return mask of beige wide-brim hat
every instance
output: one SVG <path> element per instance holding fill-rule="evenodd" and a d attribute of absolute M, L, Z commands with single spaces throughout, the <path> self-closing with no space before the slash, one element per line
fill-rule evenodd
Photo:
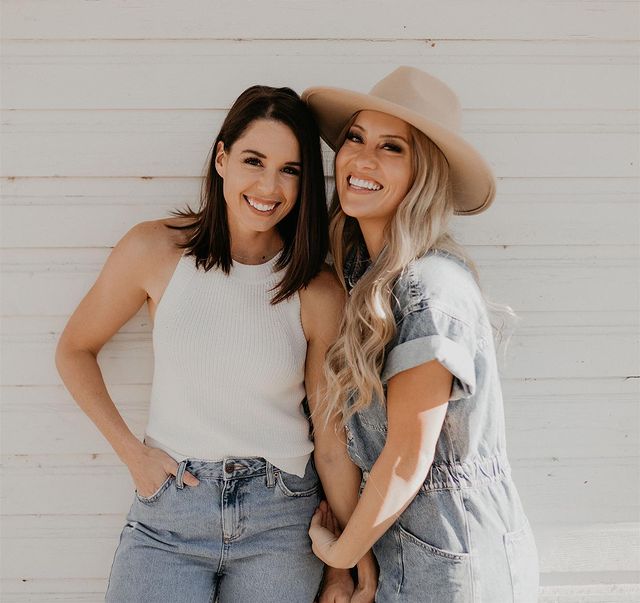
<path fill-rule="evenodd" d="M 495 197 L 495 179 L 491 169 L 479 152 L 461 137 L 461 106 L 455 93 L 442 81 L 416 68 L 404 66 L 398 68 L 375 85 L 368 94 L 333 87 L 311 87 L 303 92 L 302 97 L 316 117 L 322 137 L 333 150 L 337 150 L 338 139 L 345 126 L 354 114 L 362 110 L 371 110 L 386 113 L 404 120 L 425 134 L 438 146 L 445 156 L 449 165 L 455 213 L 463 215 L 476 214 L 486 210 Z"/>

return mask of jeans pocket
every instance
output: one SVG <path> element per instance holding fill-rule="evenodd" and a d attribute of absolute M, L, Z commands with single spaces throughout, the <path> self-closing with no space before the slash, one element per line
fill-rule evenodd
<path fill-rule="evenodd" d="M 318 492 L 320 487 L 320 480 L 315 470 L 307 472 L 303 478 L 296 475 L 278 470 L 275 475 L 277 484 L 282 493 L 286 496 L 291 497 L 308 497 Z"/>
<path fill-rule="evenodd" d="M 538 559 L 536 547 L 532 532 L 527 521 L 524 526 L 516 531 L 504 534 L 504 545 L 510 573 L 514 603 L 536 603 L 538 599 L 538 588 L 539 578 Z"/>
<path fill-rule="evenodd" d="M 136 489 L 135 495 L 137 499 L 141 502 L 146 504 L 150 504 L 156 502 L 168 488 L 174 478 L 174 475 L 169 475 L 156 491 L 151 495 L 147 497 L 140 495 Z"/>
<path fill-rule="evenodd" d="M 432 545 L 417 537 L 398 525 L 399 538 L 401 551 L 402 571 L 402 577 L 398 593 L 407 601 L 419 601 L 443 603 L 469 603 L 472 599 L 470 554 L 466 553 L 461 553 L 444 550 Z"/>

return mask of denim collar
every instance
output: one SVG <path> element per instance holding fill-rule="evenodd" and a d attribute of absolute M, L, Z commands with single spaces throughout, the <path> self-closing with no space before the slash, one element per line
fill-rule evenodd
<path fill-rule="evenodd" d="M 360 242 L 353 247 L 346 256 L 343 269 L 343 273 L 348 292 L 350 292 L 360 279 L 373 264 L 369 256 L 368 251 L 364 242 Z M 422 257 L 426 257 L 432 255 L 438 255 L 446 257 L 452 260 L 470 272 L 469 267 L 463 259 L 445 250 L 434 248 L 426 252 Z"/>
<path fill-rule="evenodd" d="M 372 264 L 365 244 L 362 242 L 353 247 L 346 256 L 343 269 L 343 273 L 348 292 L 350 292 L 357 283 L 359 279 L 363 276 Z"/>

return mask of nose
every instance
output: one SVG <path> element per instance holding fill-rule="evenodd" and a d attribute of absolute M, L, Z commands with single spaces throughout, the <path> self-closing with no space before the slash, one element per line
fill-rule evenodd
<path fill-rule="evenodd" d="M 265 195 L 270 195 L 276 192 L 278 188 L 279 184 L 279 170 L 271 170 L 265 169 L 260 176 L 258 189 L 260 193 Z"/>
<path fill-rule="evenodd" d="M 356 155 L 354 158 L 356 168 L 365 169 L 371 169 L 375 168 L 377 164 L 376 161 L 375 149 L 371 148 L 366 145 L 361 145 L 358 150 Z"/>

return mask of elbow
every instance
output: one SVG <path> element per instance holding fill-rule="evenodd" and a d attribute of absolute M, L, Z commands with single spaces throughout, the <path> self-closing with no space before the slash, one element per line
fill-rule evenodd
<path fill-rule="evenodd" d="M 329 468 L 335 468 L 347 462 L 351 462 L 345 447 L 322 447 L 317 445 L 314 449 L 314 460 L 317 467 L 319 466 Z"/>
<path fill-rule="evenodd" d="M 54 361 L 58 373 L 64 381 L 65 375 L 68 371 L 69 366 L 76 360 L 79 354 L 89 354 L 95 358 L 97 357 L 97 353 L 91 350 L 82 348 L 72 343 L 64 330 L 57 343 L 54 356 Z"/>
<path fill-rule="evenodd" d="M 328 467 L 335 468 L 344 465 L 345 462 L 351 462 L 347 451 L 346 438 L 343 439 L 332 434 L 328 436 L 325 432 L 324 434 L 316 434 L 313 453 L 316 464 Z"/>
<path fill-rule="evenodd" d="M 336 451 L 330 450 L 323 450 L 316 446 L 313 452 L 314 456 L 314 460 L 316 464 L 327 465 L 332 465 L 336 463 L 340 455 Z"/>
<path fill-rule="evenodd" d="M 59 375 L 62 377 L 65 364 L 66 360 L 68 356 L 68 350 L 64 340 L 64 332 L 58 340 L 55 351 L 54 357 L 55 365 Z"/>

